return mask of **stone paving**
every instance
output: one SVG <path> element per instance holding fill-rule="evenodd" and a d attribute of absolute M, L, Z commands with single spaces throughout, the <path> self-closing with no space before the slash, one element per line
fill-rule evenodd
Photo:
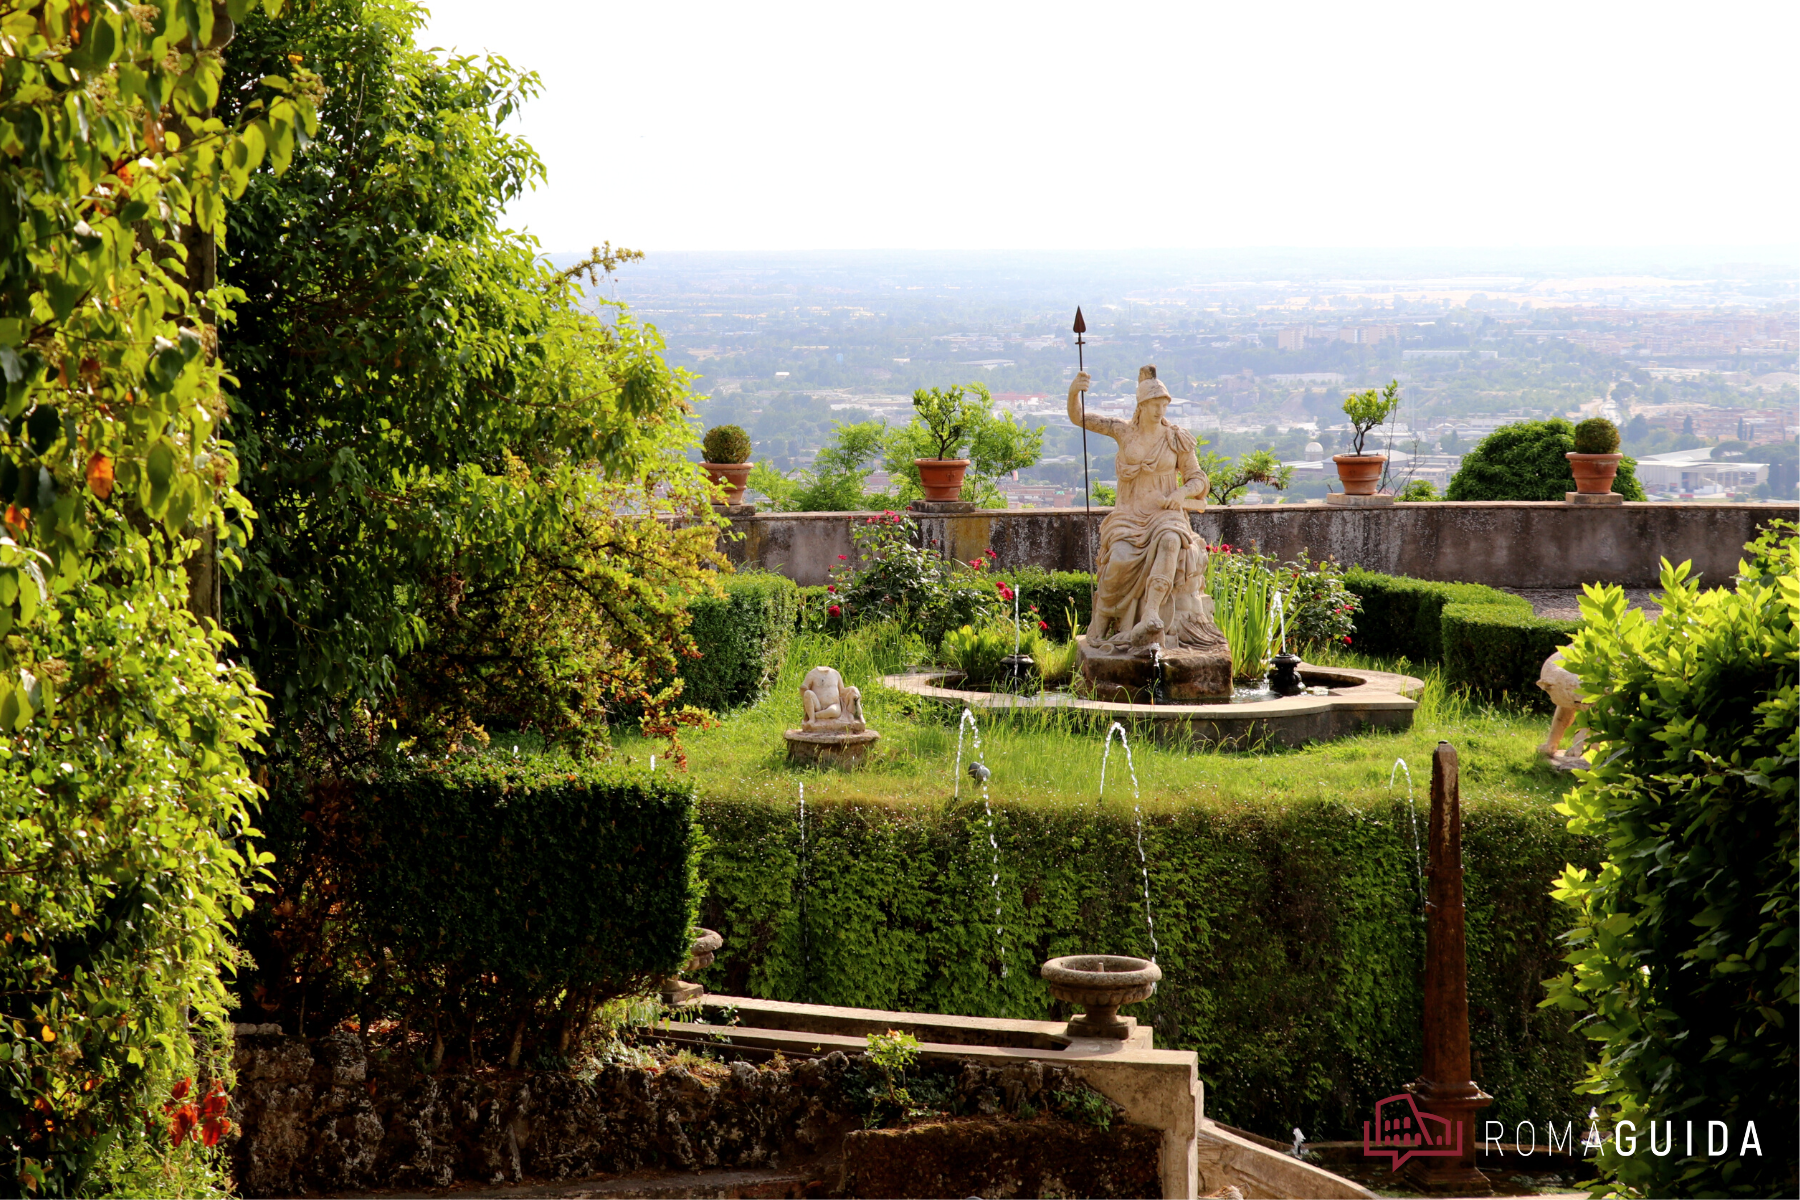
<path fill-rule="evenodd" d="M 1580 620 L 1579 601 L 1582 594 L 1579 590 L 1501 588 L 1500 590 L 1522 597 L 1532 604 L 1535 615 L 1545 619 Z M 1661 589 L 1624 589 L 1630 607 L 1644 611 L 1647 618 L 1654 619 L 1660 615 L 1661 609 L 1652 599 Z"/>

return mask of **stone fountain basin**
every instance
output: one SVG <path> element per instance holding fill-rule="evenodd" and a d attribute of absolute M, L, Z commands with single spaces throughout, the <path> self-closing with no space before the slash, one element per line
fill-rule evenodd
<path fill-rule="evenodd" d="M 883 677 L 882 685 L 933 702 L 982 714 L 1022 716 L 1050 710 L 1103 730 L 1117 720 L 1138 736 L 1150 736 L 1165 743 L 1246 748 L 1265 743 L 1291 747 L 1344 737 L 1371 729 L 1404 730 L 1410 728 L 1424 682 L 1414 677 L 1379 671 L 1302 664 L 1297 670 L 1303 684 L 1328 688 L 1326 696 L 1303 695 L 1250 702 L 1193 704 L 1138 704 L 1087 699 L 1064 693 L 1048 692 L 1033 696 L 958 688 L 959 674 L 942 670 L 920 671 Z"/>
<path fill-rule="evenodd" d="M 1042 964 L 1041 973 L 1054 997 L 1093 1008 L 1115 1009 L 1123 1005 L 1138 1003 L 1152 996 L 1162 975 L 1159 967 L 1151 961 L 1130 957 L 1110 955 L 1078 955 L 1052 959 Z"/>

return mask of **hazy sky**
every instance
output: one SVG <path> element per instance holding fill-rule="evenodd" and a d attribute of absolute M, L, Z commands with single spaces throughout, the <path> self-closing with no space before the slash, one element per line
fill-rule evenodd
<path fill-rule="evenodd" d="M 498 54 L 541 75 L 545 91 L 513 124 L 545 158 L 550 180 L 512 213 L 553 252 L 605 241 L 648 249 L 1245 247 L 1250 246 L 1791 245 L 1800 240 L 1792 53 L 1800 26 L 1798 3 L 1293 3 L 1031 3 L 834 0 L 830 3 L 570 0 L 435 0 L 423 44 Z"/>

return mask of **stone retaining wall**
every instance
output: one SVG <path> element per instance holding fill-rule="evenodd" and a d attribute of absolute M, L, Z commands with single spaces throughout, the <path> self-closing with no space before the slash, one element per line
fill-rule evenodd
<path fill-rule="evenodd" d="M 1285 560 L 1306 551 L 1376 571 L 1432 580 L 1473 582 L 1508 588 L 1571 589 L 1594 581 L 1641 588 L 1657 586 L 1660 558 L 1690 562 L 1705 582 L 1722 583 L 1733 574 L 1743 546 L 1771 518 L 1797 516 L 1793 505 L 1647 502 L 1598 507 L 1529 502 L 1463 503 L 1438 502 L 1365 509 L 1286 504 L 1209 509 L 1191 516 L 1191 524 L 1209 543 L 1256 547 Z M 923 534 L 965 561 L 993 548 L 1001 568 L 1031 566 L 1062 570 L 1088 569 L 1087 527 L 1096 528 L 1109 509 L 1094 508 L 1090 517 L 1081 509 L 983 510 L 964 516 L 916 516 Z M 825 583 L 829 570 L 852 552 L 851 529 L 866 513 L 759 514 L 733 521 L 726 549 L 735 563 L 773 569 L 804 585 Z"/>

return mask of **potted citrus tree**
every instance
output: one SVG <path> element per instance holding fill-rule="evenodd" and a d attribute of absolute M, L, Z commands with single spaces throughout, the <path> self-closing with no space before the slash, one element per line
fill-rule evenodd
<path fill-rule="evenodd" d="M 1351 454 L 1332 456 L 1346 495 L 1374 495 L 1386 465 L 1386 455 L 1378 453 L 1365 453 L 1364 444 L 1368 433 L 1387 419 L 1400 404 L 1396 379 L 1383 390 L 1370 389 L 1352 394 L 1345 399 L 1343 409 L 1352 426 L 1353 440 Z"/>
<path fill-rule="evenodd" d="M 955 384 L 946 389 L 928 388 L 916 390 L 912 400 L 916 415 L 925 428 L 935 452 L 935 457 L 914 459 L 925 498 L 931 501 L 955 501 L 959 499 L 970 460 L 961 456 L 968 446 L 972 429 L 986 411 L 992 397 L 984 384 L 972 383 L 966 388 Z"/>
<path fill-rule="evenodd" d="M 741 505 L 752 465 L 748 460 L 752 451 L 752 440 L 741 427 L 734 425 L 721 425 L 708 430 L 703 437 L 703 466 L 712 483 L 724 490 L 726 505 Z"/>
<path fill-rule="evenodd" d="M 1616 426 L 1606 418 L 1596 417 L 1581 422 L 1574 430 L 1574 449 L 1566 453 L 1578 493 L 1593 495 L 1610 493 L 1623 454 L 1619 453 L 1620 437 Z"/>

